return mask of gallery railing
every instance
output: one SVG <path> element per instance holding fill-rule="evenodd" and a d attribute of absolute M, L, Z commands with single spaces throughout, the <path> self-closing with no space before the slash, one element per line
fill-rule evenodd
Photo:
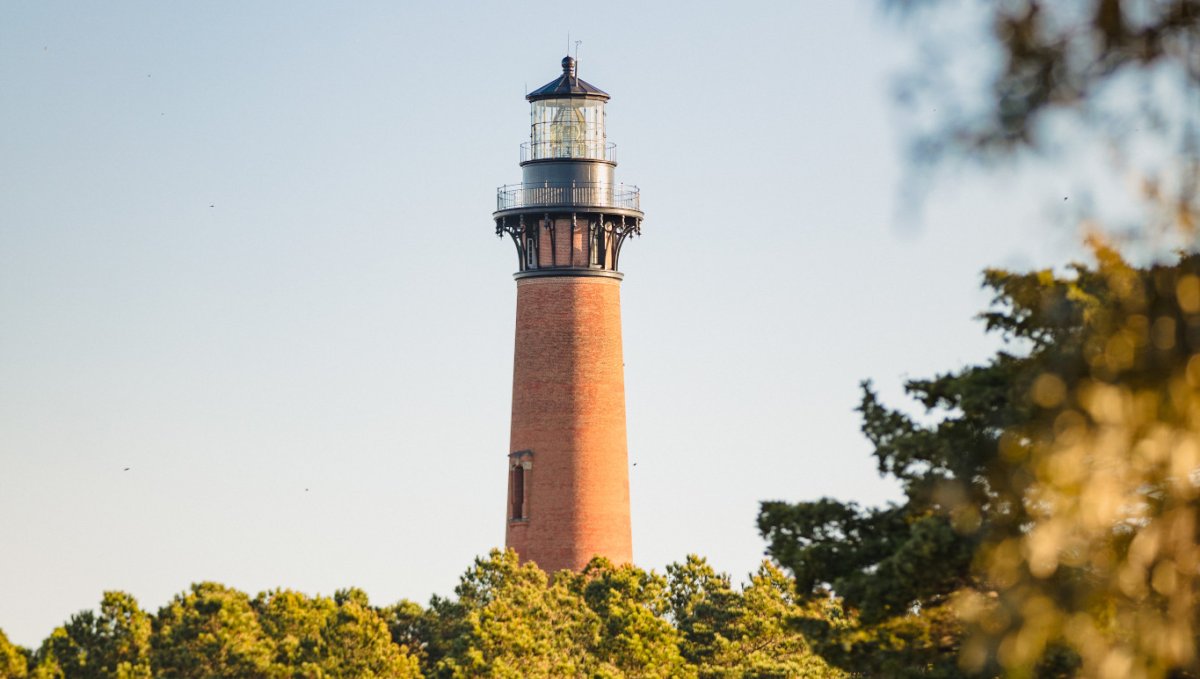
<path fill-rule="evenodd" d="M 555 207 L 559 206 L 600 207 L 608 207 L 640 211 L 640 191 L 637 186 L 621 184 L 589 183 L 548 183 L 507 185 L 499 187 L 497 193 L 497 211 L 526 207 Z"/>

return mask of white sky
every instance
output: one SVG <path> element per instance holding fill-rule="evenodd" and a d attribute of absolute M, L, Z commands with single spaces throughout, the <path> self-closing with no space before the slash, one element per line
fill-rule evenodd
<path fill-rule="evenodd" d="M 359 585 L 378 603 L 448 594 L 473 557 L 503 542 L 515 288 L 513 247 L 493 235 L 494 190 L 519 179 L 518 146 L 529 135 L 525 92 L 558 76 L 568 33 L 582 41 L 580 76 L 611 93 L 607 132 L 619 148 L 618 179 L 641 186 L 646 228 L 623 252 L 623 310 L 635 559 L 653 569 L 697 552 L 740 579 L 763 557 L 755 522 L 758 501 L 831 496 L 873 504 L 895 497 L 894 485 L 879 478 L 854 412 L 860 379 L 870 378 L 896 404 L 902 378 L 928 376 L 986 357 L 996 345 L 972 318 L 989 299 L 978 287 L 982 267 L 1061 264 L 1078 250 L 1044 199 L 1069 190 L 1044 180 L 966 177 L 931 194 L 920 226 L 898 226 L 903 144 L 888 89 L 908 60 L 911 42 L 869 2 L 521 4 L 497 3 L 475 9 L 444 3 L 147 3 L 0 3 L 0 532 L 0 625 L 16 643 L 35 645 L 75 611 L 96 606 L 104 589 L 128 590 L 152 611 L 194 581 L 216 580 L 252 593 L 279 586 L 315 593 Z"/>

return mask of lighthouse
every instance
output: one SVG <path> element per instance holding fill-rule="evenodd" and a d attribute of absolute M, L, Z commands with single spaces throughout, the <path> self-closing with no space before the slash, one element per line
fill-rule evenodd
<path fill-rule="evenodd" d="M 548 572 L 581 568 L 596 555 L 620 564 L 632 559 L 620 297 L 620 254 L 627 237 L 640 234 L 642 217 L 638 187 L 617 182 L 615 145 L 607 141 L 604 118 L 608 94 L 578 77 L 574 58 L 563 58 L 561 76 L 525 96 L 531 106 L 531 138 L 521 146 L 522 182 L 499 187 L 494 218 L 497 235 L 511 237 L 517 253 L 517 295 L 511 429 L 507 460 L 506 545 Z"/>

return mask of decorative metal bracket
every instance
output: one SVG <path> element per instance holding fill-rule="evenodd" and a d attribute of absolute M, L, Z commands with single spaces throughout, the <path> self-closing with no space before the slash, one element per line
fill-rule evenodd
<path fill-rule="evenodd" d="M 496 236 L 502 238 L 506 234 L 511 237 L 516 248 L 519 262 L 519 270 L 524 270 L 526 259 L 523 237 L 525 230 L 524 217 L 522 214 L 518 224 L 509 224 L 508 217 L 502 217 L 496 220 Z"/>
<path fill-rule="evenodd" d="M 569 275 L 566 270 L 577 269 L 597 269 L 592 263 L 590 254 L 583 262 L 576 262 L 573 244 L 570 251 L 569 260 L 559 263 L 557 241 L 561 238 L 568 238 L 572 245 L 575 233 L 585 231 L 588 239 L 588 253 L 598 244 L 604 245 L 599 257 L 600 269 L 614 272 L 619 271 L 619 257 L 625 238 L 641 235 L 641 219 L 624 215 L 610 217 L 603 213 L 583 213 L 586 228 L 580 224 L 579 213 L 573 212 L 569 214 L 570 224 L 570 233 L 558 233 L 557 220 L 553 213 L 546 213 L 540 218 L 527 223 L 524 215 L 497 217 L 495 233 L 500 238 L 507 234 L 512 240 L 516 249 L 520 272 L 536 269 L 558 269 Z M 541 229 L 546 229 L 550 251 L 549 264 L 530 262 L 530 245 L 535 255 L 541 238 Z M 607 261 L 607 252 L 611 244 L 611 261 Z"/>
<path fill-rule="evenodd" d="M 624 240 L 631 235 L 641 236 L 641 232 L 640 219 L 635 218 L 630 221 L 622 214 L 619 223 L 612 223 L 612 232 L 616 239 L 613 248 L 613 264 L 612 269 L 615 271 L 619 270 L 619 257 Z"/>

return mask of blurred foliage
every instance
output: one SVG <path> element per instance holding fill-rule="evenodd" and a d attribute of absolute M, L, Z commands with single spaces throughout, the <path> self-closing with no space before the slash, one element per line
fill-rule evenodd
<path fill-rule="evenodd" d="M 1093 171 L 1094 157 L 1083 155 L 1101 148 L 1112 169 L 1135 186 L 1135 197 L 1151 210 L 1135 227 L 1143 233 L 1152 226 L 1193 236 L 1200 219 L 1200 0 L 998 0 L 978 4 L 949 0 L 883 0 L 883 4 L 901 15 L 919 47 L 920 61 L 902 77 L 897 93 L 910 124 L 918 167 L 935 167 L 952 159 L 979 162 L 1064 152 L 1076 162 L 1060 166 L 1067 176 Z M 1086 139 L 1084 145 L 1062 145 L 1068 131 Z M 982 21 L 984 42 L 972 27 Z"/>
<path fill-rule="evenodd" d="M 28 666 L 28 653 L 23 649 L 12 644 L 0 629 L 0 679 L 22 679 L 27 676 Z"/>
<path fill-rule="evenodd" d="M 805 605 L 796 596 L 789 577 L 765 563 L 740 592 L 698 556 L 670 566 L 666 576 L 598 558 L 580 573 L 562 571 L 551 577 L 532 564 L 520 564 L 514 553 L 496 551 L 476 561 L 461 578 L 453 598 L 434 597 L 427 609 L 409 601 L 374 608 L 359 589 L 340 590 L 331 598 L 275 589 L 253 597 L 212 582 L 193 585 L 154 614 L 141 611 L 130 596 L 117 592 L 105 593 L 99 614 L 84 610 L 55 630 L 32 655 L 14 646 L 0 633 L 0 679 L 23 677 L 224 677 L 291 678 L 295 679 L 447 677 L 626 677 L 630 678 L 731 677 L 842 679 L 845 675 L 815 656 L 790 620 L 835 612 L 831 604 Z"/>
<path fill-rule="evenodd" d="M 1200 589 L 1200 255 L 1183 255 L 1174 263 L 1135 269 L 1103 245 L 1097 245 L 1097 267 L 1073 266 L 1070 274 L 987 272 L 984 283 L 995 292 L 993 307 L 982 316 L 989 329 L 1003 334 L 1007 347 L 986 363 L 905 386 L 935 420 L 929 424 L 882 405 L 866 384 L 860 410 L 881 471 L 901 481 L 905 500 L 887 507 L 866 509 L 828 499 L 796 504 L 764 502 L 758 521 L 771 555 L 795 574 L 798 590 L 818 596 L 829 586 L 842 598 L 847 623 L 828 615 L 798 622 L 817 652 L 832 664 L 868 676 L 971 676 L 1200 677 Z"/>
<path fill-rule="evenodd" d="M 1099 248 L 1097 269 L 1079 268 L 1066 280 L 1044 274 L 1012 275 L 991 271 L 989 282 L 1011 309 L 989 317 L 989 324 L 1015 337 L 1032 337 L 1031 328 L 1048 327 L 1053 341 L 1037 341 L 1028 360 L 1034 377 L 1026 393 L 1028 420 L 1004 432 L 998 444 L 1002 466 L 991 502 L 1006 507 L 1003 529 L 988 533 L 976 562 L 988 588 L 963 591 L 956 605 L 976 632 L 963 657 L 968 666 L 982 666 L 992 659 L 1021 674 L 1031 671 L 1053 645 L 1070 647 L 1081 658 L 1083 675 L 1099 677 L 1156 677 L 1200 673 L 1200 589 L 1200 308 L 1200 255 L 1185 255 L 1175 263 L 1135 269 L 1110 250 Z"/>
<path fill-rule="evenodd" d="M 795 504 L 764 502 L 758 522 L 773 557 L 794 574 L 799 593 L 820 599 L 832 587 L 844 613 L 796 620 L 815 650 L 830 663 L 864 676 L 989 676 L 1200 677 L 1196 579 L 1200 576 L 1197 488 L 1200 484 L 1200 266 L 1196 255 L 1180 255 L 1171 263 L 1134 268 L 1107 246 L 1097 244 L 1095 267 L 1073 266 L 1066 276 L 988 271 L 984 283 L 995 292 L 994 307 L 982 317 L 1009 342 L 986 364 L 905 384 L 927 413 L 920 418 L 883 406 L 867 382 L 859 408 L 881 472 L 901 482 L 904 501 L 873 509 L 827 499 Z M 1075 202 L 1086 232 L 1132 233 L 1131 243 L 1161 256 L 1167 243 L 1194 252 L 1200 212 L 1200 0 L 998 0 L 979 4 L 945 0 L 883 0 L 899 13 L 918 46 L 919 62 L 899 84 L 914 147 L 911 181 L 928 181 L 928 170 L 953 163 L 989 165 L 998 161 L 1050 160 L 1059 176 L 1079 184 L 1084 200 Z M 1143 210 L 1133 221 L 1108 198 L 1115 178 L 1132 187 L 1129 203 Z M 1108 214 L 1089 202 L 1104 193 Z"/>

